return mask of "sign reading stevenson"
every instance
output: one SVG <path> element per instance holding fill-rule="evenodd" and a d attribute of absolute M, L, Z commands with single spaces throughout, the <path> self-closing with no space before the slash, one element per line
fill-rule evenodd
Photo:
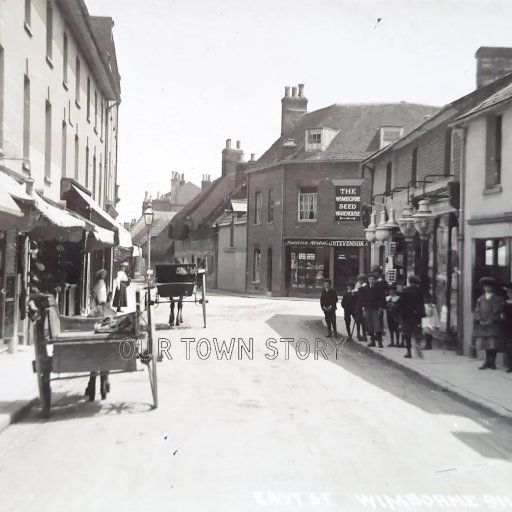
<path fill-rule="evenodd" d="M 353 221 L 361 219 L 361 186 L 335 186 L 335 221 Z"/>

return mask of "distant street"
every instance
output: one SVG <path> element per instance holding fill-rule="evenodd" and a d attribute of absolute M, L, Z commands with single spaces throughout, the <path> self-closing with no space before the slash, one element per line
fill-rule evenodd
<path fill-rule="evenodd" d="M 305 338 L 313 349 L 315 338 L 325 335 L 317 302 L 245 298 L 211 295 L 208 307 L 208 329 L 202 329 L 201 309 L 189 303 L 184 306 L 185 327 L 157 333 L 170 339 L 172 361 L 165 359 L 158 367 L 160 407 L 151 411 L 151 394 L 146 372 L 112 376 L 112 392 L 106 401 L 84 402 L 85 379 L 70 381 L 61 393 L 54 396 L 55 409 L 50 421 L 41 420 L 37 410 L 0 434 L 0 510 L 5 511 L 110 511 L 243 512 L 265 510 L 467 510 L 512 510 L 512 423 L 455 400 L 451 395 L 419 381 L 364 351 L 354 342 L 344 343 L 337 362 L 331 341 L 325 350 L 330 360 L 298 358 L 292 342 L 288 361 L 279 338 Z M 234 354 L 230 361 L 216 359 L 214 345 L 209 359 L 201 360 L 192 341 L 189 361 L 186 357 L 186 343 L 180 343 L 179 337 L 227 340 L 231 338 L 254 339 L 254 359 Z M 157 322 L 167 321 L 167 304 L 154 309 Z M 268 339 L 275 338 L 278 357 L 271 361 L 264 356 L 276 354 L 264 345 Z M 204 355 L 209 345 L 203 341 L 201 348 Z M 303 355 L 308 343 L 299 343 Z"/>

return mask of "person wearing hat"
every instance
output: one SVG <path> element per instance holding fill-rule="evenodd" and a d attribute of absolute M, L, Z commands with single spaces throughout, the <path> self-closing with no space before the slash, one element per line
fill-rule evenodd
<path fill-rule="evenodd" d="M 389 291 L 389 283 L 385 280 L 385 276 L 381 266 L 377 265 L 376 265 L 371 268 L 371 274 L 375 275 L 377 279 L 377 284 L 383 287 L 384 289 L 385 294 L 388 295 Z"/>
<path fill-rule="evenodd" d="M 389 291 L 386 297 L 386 311 L 387 321 L 390 338 L 390 343 L 386 346 L 391 347 L 399 346 L 400 340 L 399 313 L 399 308 L 398 304 L 399 300 L 399 296 L 397 293 L 397 289 L 395 284 L 391 284 L 389 287 Z"/>
<path fill-rule="evenodd" d="M 421 353 L 419 349 L 419 344 L 421 333 L 421 326 L 422 320 L 425 315 L 425 308 L 423 296 L 420 289 L 420 281 L 417 276 L 411 275 L 408 279 L 408 285 L 402 289 L 398 303 L 399 315 L 401 330 L 405 340 L 406 350 L 405 358 L 412 358 L 411 350 L 412 340 L 414 336 L 418 353 L 421 358 Z"/>
<path fill-rule="evenodd" d="M 357 276 L 356 283 L 354 289 L 356 296 L 355 314 L 354 318 L 356 323 L 357 337 L 358 341 L 367 342 L 367 333 L 363 313 L 361 308 L 359 299 L 361 292 L 364 287 L 368 286 L 368 278 L 366 274 L 361 274 Z"/>
<path fill-rule="evenodd" d="M 324 289 L 321 294 L 320 301 L 321 309 L 323 310 L 328 330 L 327 336 L 331 338 L 333 331 L 335 337 L 338 337 L 336 319 L 336 307 L 338 301 L 338 297 L 335 290 L 332 288 L 332 284 L 330 279 L 325 279 L 324 284 Z"/>
<path fill-rule="evenodd" d="M 485 277 L 479 280 L 479 283 L 484 292 L 477 300 L 473 314 L 474 325 L 473 332 L 477 349 L 484 350 L 486 355 L 483 363 L 478 369 L 496 369 L 495 359 L 501 343 L 501 322 L 504 303 L 504 299 L 496 293 L 497 281 L 490 277 Z"/>
<path fill-rule="evenodd" d="M 128 306 L 127 301 L 127 287 L 130 283 L 130 279 L 127 274 L 128 265 L 126 262 L 122 262 L 119 267 L 114 283 L 114 292 L 113 307 L 115 307 L 117 312 L 122 312 L 122 308 Z"/>
<path fill-rule="evenodd" d="M 506 292 L 507 296 L 503 305 L 502 317 L 503 325 L 502 324 L 503 332 L 503 337 L 506 345 L 505 349 L 507 358 L 507 373 L 512 373 L 512 283 L 508 283 L 504 288 Z"/>
<path fill-rule="evenodd" d="M 362 311 L 366 329 L 370 337 L 369 347 L 375 347 L 377 342 L 379 348 L 383 348 L 382 341 L 382 336 L 384 331 L 383 320 L 383 312 L 386 308 L 386 297 L 384 287 L 377 282 L 378 274 L 370 274 L 368 281 L 368 285 L 361 288 L 358 299 L 358 304 Z"/>

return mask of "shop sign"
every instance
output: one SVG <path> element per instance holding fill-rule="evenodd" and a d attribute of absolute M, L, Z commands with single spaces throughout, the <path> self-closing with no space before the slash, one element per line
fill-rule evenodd
<path fill-rule="evenodd" d="M 335 186 L 335 222 L 344 221 L 355 221 L 361 219 L 361 186 Z"/>
<path fill-rule="evenodd" d="M 307 240 L 295 239 L 289 239 L 284 243 L 288 246 L 295 246 L 318 247 L 353 247 L 357 248 L 362 247 L 366 247 L 368 243 L 366 240 L 341 240 L 319 239 L 311 239 Z"/>

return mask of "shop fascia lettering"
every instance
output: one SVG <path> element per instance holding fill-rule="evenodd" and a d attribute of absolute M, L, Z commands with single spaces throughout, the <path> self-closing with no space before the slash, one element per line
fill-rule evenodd
<path fill-rule="evenodd" d="M 325 246 L 332 247 L 363 247 L 367 246 L 368 242 L 363 240 L 287 240 L 286 243 L 287 246 L 296 246 L 319 247 Z"/>

